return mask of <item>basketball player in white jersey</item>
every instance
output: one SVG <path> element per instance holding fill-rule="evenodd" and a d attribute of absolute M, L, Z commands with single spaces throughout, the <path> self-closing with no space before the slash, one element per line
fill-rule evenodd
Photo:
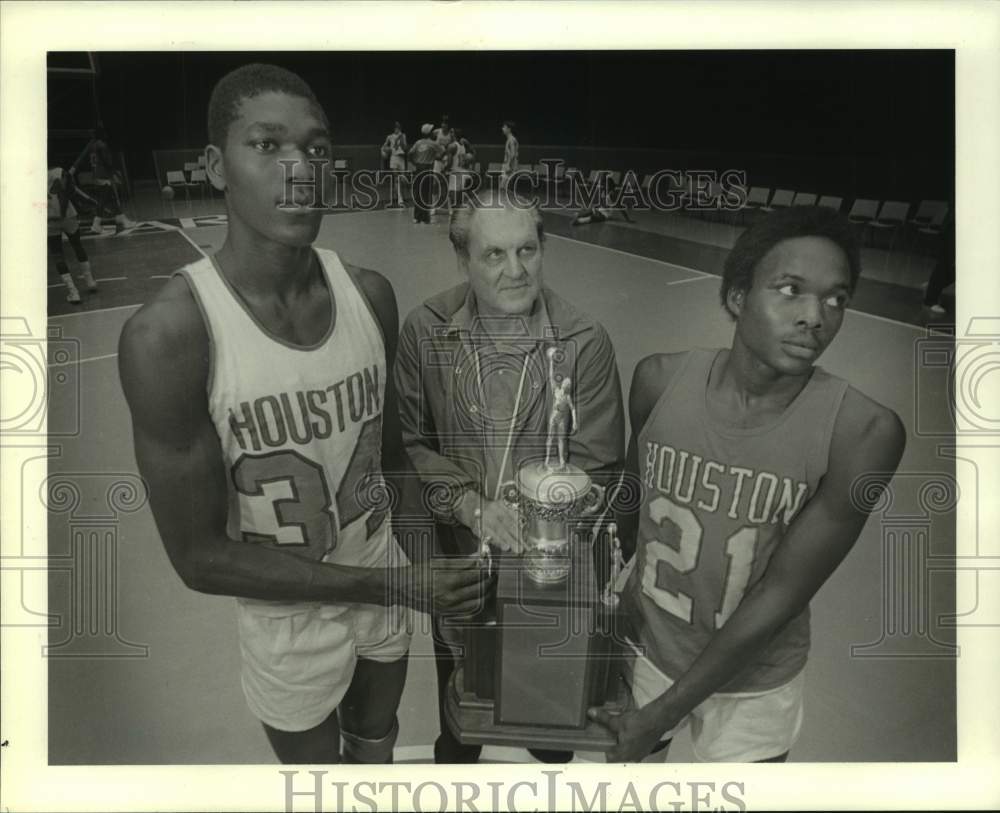
<path fill-rule="evenodd" d="M 183 268 L 125 326 L 120 343 L 120 374 L 132 415 L 137 463 L 148 484 L 153 515 L 171 562 L 186 585 L 201 592 L 237 596 L 243 692 L 280 760 L 295 763 L 340 762 L 357 762 L 391 762 L 409 641 L 406 608 L 469 611 L 477 606 L 485 577 L 475 563 L 453 563 L 435 574 L 433 594 L 427 569 L 409 565 L 391 534 L 391 517 L 378 499 L 383 469 L 389 478 L 410 468 L 401 443 L 395 395 L 389 375 L 399 326 L 391 285 L 377 273 L 345 266 L 335 252 L 313 248 L 322 217 L 313 186 L 331 149 L 328 121 L 310 88 L 297 76 L 275 66 L 248 65 L 219 81 L 210 99 L 207 168 L 212 183 L 225 194 L 229 220 L 227 239 L 219 253 Z"/>
<path fill-rule="evenodd" d="M 507 179 L 518 169 L 519 153 L 519 142 L 515 135 L 515 123 L 511 120 L 505 120 L 502 125 L 502 132 L 505 138 L 504 156 L 501 169 L 503 181 Z"/>
<path fill-rule="evenodd" d="M 905 446 L 905 429 L 896 414 L 814 364 L 838 332 L 860 272 L 859 250 L 850 223 L 833 209 L 794 207 L 774 213 L 742 234 L 726 260 L 721 289 L 722 303 L 736 323 L 731 349 L 652 355 L 639 362 L 630 387 L 631 438 L 625 467 L 642 482 L 639 512 L 623 516 L 625 544 L 634 550 L 622 592 L 635 617 L 637 656 L 629 677 L 636 708 L 616 717 L 597 710 L 591 714 L 617 734 L 619 744 L 608 753 L 609 762 L 641 760 L 656 749 L 663 755 L 675 730 L 690 722 L 695 756 L 706 761 L 784 761 L 798 734 L 803 716 L 802 673 L 809 647 L 809 602 L 853 547 L 878 496 L 895 472 Z M 865 476 L 864 505 L 852 498 L 853 485 Z"/>
<path fill-rule="evenodd" d="M 406 135 L 401 129 L 400 122 L 395 121 L 392 133 L 388 134 L 381 149 L 383 157 L 388 158 L 388 168 L 392 174 L 390 182 L 390 205 L 393 205 L 393 198 L 396 205 L 402 206 L 402 174 L 406 169 L 406 156 L 408 147 Z"/>

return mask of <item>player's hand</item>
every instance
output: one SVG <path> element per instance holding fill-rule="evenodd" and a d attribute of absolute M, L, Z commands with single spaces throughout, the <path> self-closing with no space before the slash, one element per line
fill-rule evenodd
<path fill-rule="evenodd" d="M 617 744 L 606 752 L 606 758 L 608 763 L 629 762 L 639 762 L 651 753 L 669 727 L 663 725 L 648 706 L 641 709 L 635 709 L 615 714 L 610 713 L 604 709 L 592 708 L 588 710 L 588 717 L 604 726 L 617 737 Z"/>
<path fill-rule="evenodd" d="M 439 557 L 405 568 L 402 603 L 424 613 L 445 614 L 470 614 L 481 608 L 488 592 L 492 587 L 487 571 L 478 557 L 465 557 L 445 558 Z"/>
<path fill-rule="evenodd" d="M 501 550 L 519 553 L 521 549 L 519 529 L 519 515 L 516 509 L 499 500 L 495 501 L 481 500 L 478 495 L 469 492 L 457 514 L 458 519 L 473 531 L 482 542 L 484 540 Z M 480 508 L 480 516 L 475 515 L 475 507 Z"/>

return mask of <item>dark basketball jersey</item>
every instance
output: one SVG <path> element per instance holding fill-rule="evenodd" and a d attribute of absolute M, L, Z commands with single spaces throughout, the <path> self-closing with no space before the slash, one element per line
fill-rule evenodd
<path fill-rule="evenodd" d="M 639 470 L 644 482 L 635 564 L 624 592 L 636 613 L 639 642 L 656 665 L 671 679 L 678 680 L 734 611 L 748 589 L 760 579 L 771 556 L 794 517 L 815 492 L 826 469 L 832 428 L 848 384 L 817 367 L 803 390 L 778 418 L 763 426 L 746 429 L 721 424 L 709 415 L 706 403 L 709 374 L 719 350 L 693 350 L 686 355 L 638 435 Z M 804 666 L 809 646 L 809 608 L 796 617 L 720 691 L 727 692 L 757 692 L 775 688 L 791 680 Z"/>

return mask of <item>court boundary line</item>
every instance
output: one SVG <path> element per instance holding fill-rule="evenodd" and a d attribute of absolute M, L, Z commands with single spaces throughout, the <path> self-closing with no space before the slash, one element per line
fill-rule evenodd
<path fill-rule="evenodd" d="M 609 251 L 633 258 L 640 259 L 668 266 L 693 273 L 702 277 L 711 277 L 720 278 L 715 275 L 682 265 L 668 261 L 662 260 L 658 258 L 648 257 L 619 249 L 594 243 L 589 243 L 585 241 L 563 235 L 550 233 L 546 232 L 546 237 L 553 237 L 569 241 L 579 245 L 591 247 Z"/>
<path fill-rule="evenodd" d="M 695 276 L 682 279 L 676 280 L 665 283 L 665 286 L 671 286 L 688 283 L 696 281 L 705 281 L 711 279 L 711 276 L 706 277 L 704 276 Z"/>
<path fill-rule="evenodd" d="M 77 317 L 81 316 L 127 309 L 137 309 L 143 306 L 140 302 L 139 304 L 124 305 L 98 309 L 77 311 L 63 314 L 50 315 L 46 318 L 50 321 L 56 319 L 61 319 L 71 317 Z"/>
<path fill-rule="evenodd" d="M 203 258 L 208 258 L 209 256 L 186 232 L 185 228 L 180 228 L 177 230 L 184 239 L 188 241 Z"/>
<path fill-rule="evenodd" d="M 711 274 L 656 258 L 647 257 L 611 247 L 590 243 L 579 239 L 556 234 L 547 234 L 546 237 L 554 237 L 573 242 L 579 245 L 592 247 L 614 252 L 635 258 L 647 260 L 698 274 L 703 278 L 710 277 L 721 280 L 721 276 Z M 860 310 L 848 308 L 846 312 L 914 330 L 922 333 L 926 330 L 925 326 L 916 325 Z M 681 280 L 666 284 L 676 284 L 680 282 L 685 282 L 691 280 Z"/>
<path fill-rule="evenodd" d="M 98 283 L 103 282 L 124 281 L 130 278 L 123 276 L 121 277 L 109 277 L 95 278 Z M 49 284 L 47 288 L 67 287 L 64 282 Z"/>

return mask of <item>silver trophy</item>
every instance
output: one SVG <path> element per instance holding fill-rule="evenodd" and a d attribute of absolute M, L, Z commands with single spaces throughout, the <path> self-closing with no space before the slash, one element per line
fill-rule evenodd
<path fill-rule="evenodd" d="M 572 521 L 594 513 L 603 502 L 605 488 L 593 483 L 586 472 L 568 462 L 567 437 L 576 424 L 576 411 L 571 396 L 571 381 L 568 377 L 557 381 L 554 370 L 555 348 L 547 350 L 553 404 L 549 418 L 545 461 L 526 464 L 519 469 L 516 481 L 504 484 L 502 495 L 505 502 L 518 510 L 520 518 L 520 539 L 526 574 L 537 584 L 558 584 L 568 577 L 570 569 L 570 526 Z"/>

